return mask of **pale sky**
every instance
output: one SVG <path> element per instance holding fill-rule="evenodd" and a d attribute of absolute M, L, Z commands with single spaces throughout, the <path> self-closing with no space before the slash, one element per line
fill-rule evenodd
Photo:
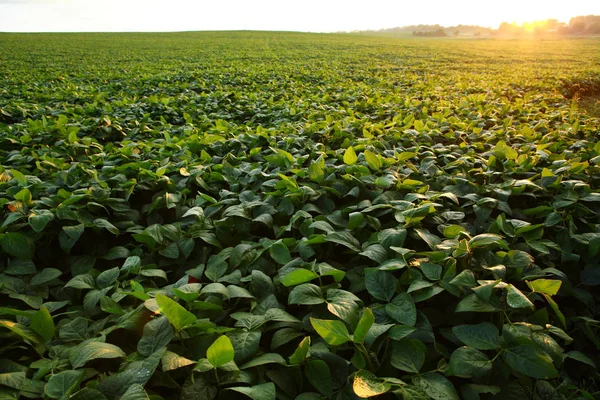
<path fill-rule="evenodd" d="M 272 30 L 326 32 L 378 29 L 417 24 L 438 24 L 446 26 L 461 24 L 474 24 L 496 28 L 503 21 L 520 23 L 528 21 L 555 18 L 568 23 L 570 17 L 581 15 L 600 14 L 600 0 L 453 0 L 235 0 L 0 0 L 0 32 L 54 32 L 95 31 L 111 32 L 132 31 L 248 30 Z"/>

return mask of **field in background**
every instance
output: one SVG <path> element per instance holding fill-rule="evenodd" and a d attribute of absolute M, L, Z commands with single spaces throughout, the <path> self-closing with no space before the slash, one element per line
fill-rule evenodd
<path fill-rule="evenodd" d="M 535 40 L 401 39 L 353 35 L 244 32 L 160 34 L 0 34 L 0 398 L 187 399 L 308 399 L 369 397 L 411 399 L 593 399 L 599 391 L 600 323 L 600 149 L 597 99 L 600 92 L 600 41 L 596 39 Z"/>

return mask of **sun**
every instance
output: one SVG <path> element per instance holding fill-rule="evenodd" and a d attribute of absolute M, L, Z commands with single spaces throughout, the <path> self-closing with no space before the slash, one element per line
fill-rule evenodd
<path fill-rule="evenodd" d="M 567 23 L 572 16 L 569 10 L 562 7 L 555 7 L 552 1 L 547 7 L 542 8 L 538 2 L 526 2 L 524 1 L 520 3 L 518 8 L 511 10 L 514 16 L 512 20 L 510 21 L 519 25 L 527 25 L 524 27 L 534 29 L 538 21 L 544 21 L 548 19 L 554 19 Z"/>

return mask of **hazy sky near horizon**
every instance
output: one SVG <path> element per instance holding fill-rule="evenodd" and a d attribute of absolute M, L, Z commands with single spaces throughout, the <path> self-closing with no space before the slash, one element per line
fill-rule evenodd
<path fill-rule="evenodd" d="M 554 18 L 567 22 L 571 17 L 581 15 L 600 14 L 600 0 L 507 0 L 499 1 L 471 0 L 306 0 L 302 1 L 276 0 L 43 0 L 0 0 L 0 32 L 49 32 L 98 31 L 109 32 L 132 31 L 244 30 L 272 30 L 326 32 L 378 29 L 417 24 L 438 24 L 446 26 L 461 24 L 474 24 L 496 28 L 503 21 L 520 23 L 535 20 Z"/>

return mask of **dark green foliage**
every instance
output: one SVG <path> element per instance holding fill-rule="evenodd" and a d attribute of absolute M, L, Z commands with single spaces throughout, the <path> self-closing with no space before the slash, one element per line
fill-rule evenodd
<path fill-rule="evenodd" d="M 597 41 L 402 41 L 346 35 L 311 35 L 249 32 L 128 35 L 0 35 L 0 305 L 0 398 L 145 399 L 348 399 L 373 396 L 404 399 L 591 399 L 599 395 L 600 271 L 600 124 L 563 96 L 564 83 L 600 73 Z"/>

